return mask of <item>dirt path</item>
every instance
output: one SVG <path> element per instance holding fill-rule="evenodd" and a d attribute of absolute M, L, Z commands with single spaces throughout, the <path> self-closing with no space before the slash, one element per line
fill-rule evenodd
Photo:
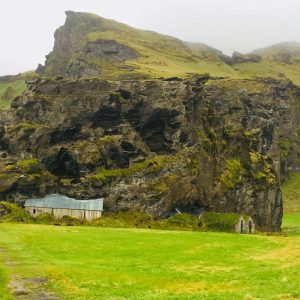
<path fill-rule="evenodd" d="M 51 292 L 47 291 L 45 286 L 49 280 L 45 278 L 22 278 L 15 274 L 9 284 L 9 287 L 15 299 L 20 300 L 62 300 L 58 296 Z"/>
<path fill-rule="evenodd" d="M 11 293 L 16 300 L 63 300 L 59 296 L 47 290 L 47 283 L 50 281 L 46 278 L 40 277 L 26 278 L 22 277 L 18 274 L 14 274 L 14 272 L 10 272 L 13 274 L 9 283 L 8 286 Z M 13 271 L 14 267 L 18 265 L 18 263 L 6 257 L 4 249 L 0 248 L 0 256 L 4 257 L 3 261 L 4 265 L 11 271 Z"/>

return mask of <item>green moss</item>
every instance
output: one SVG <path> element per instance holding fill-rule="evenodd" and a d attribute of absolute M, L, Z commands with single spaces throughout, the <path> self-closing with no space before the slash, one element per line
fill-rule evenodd
<path fill-rule="evenodd" d="M 189 164 L 189 166 L 188 166 L 191 173 L 194 175 L 198 173 L 200 169 L 200 160 L 197 158 L 193 158 Z"/>
<path fill-rule="evenodd" d="M 88 177 L 89 180 L 104 181 L 105 181 L 109 178 L 120 177 L 126 177 L 143 170 L 148 169 L 152 171 L 158 171 L 166 164 L 169 159 L 169 157 L 165 156 L 156 156 L 156 157 L 143 161 L 145 162 L 136 163 L 129 167 L 130 168 L 116 169 L 101 169 L 97 174 Z"/>
<path fill-rule="evenodd" d="M 280 148 L 280 153 L 283 158 L 287 158 L 294 145 L 293 141 L 290 139 L 281 139 L 278 144 Z"/>
<path fill-rule="evenodd" d="M 101 145 L 105 145 L 116 142 L 119 138 L 120 137 L 116 136 L 107 135 L 102 137 L 101 137 L 97 140 L 97 144 L 101 146 Z"/>
<path fill-rule="evenodd" d="M 268 160 L 270 158 L 267 156 L 265 156 L 257 152 L 251 151 L 250 153 L 249 151 L 249 156 L 251 163 L 251 172 L 253 179 L 258 180 L 256 181 L 261 181 L 269 185 L 273 185 L 276 181 L 276 176 L 271 164 L 270 164 Z"/>
<path fill-rule="evenodd" d="M 208 134 L 207 134 L 202 130 L 198 130 L 197 133 L 199 135 L 200 139 L 200 145 L 202 145 L 204 150 L 210 155 L 217 156 L 220 150 L 217 135 L 212 127 L 211 129 L 210 127 Z"/>
<path fill-rule="evenodd" d="M 21 129 L 25 131 L 35 130 L 39 128 L 45 128 L 48 126 L 32 123 L 26 122 L 22 122 L 18 124 L 14 127 L 15 130 L 19 130 Z"/>
<path fill-rule="evenodd" d="M 41 167 L 38 159 L 30 159 L 22 160 L 18 161 L 17 164 L 12 165 L 8 165 L 5 169 L 7 171 L 14 171 L 18 172 L 22 174 L 29 174 L 40 173 L 41 171 Z"/>
<path fill-rule="evenodd" d="M 224 128 L 224 135 L 230 138 L 236 137 L 237 136 L 241 136 L 244 132 L 243 128 L 240 126 L 235 126 L 232 124 L 227 124 Z"/>
<path fill-rule="evenodd" d="M 109 99 L 111 101 L 116 101 L 121 100 L 122 97 L 121 96 L 119 92 L 114 92 L 110 94 Z"/>
<path fill-rule="evenodd" d="M 152 186 L 152 187 L 154 191 L 158 194 L 162 194 L 168 192 L 169 188 L 167 184 L 168 183 L 162 182 L 158 182 L 156 183 Z"/>
<path fill-rule="evenodd" d="M 228 188 L 233 188 L 238 184 L 243 182 L 243 176 L 245 173 L 245 171 L 241 164 L 240 158 L 231 158 L 226 161 L 226 165 L 225 169 L 221 175 L 220 174 L 219 180 Z"/>

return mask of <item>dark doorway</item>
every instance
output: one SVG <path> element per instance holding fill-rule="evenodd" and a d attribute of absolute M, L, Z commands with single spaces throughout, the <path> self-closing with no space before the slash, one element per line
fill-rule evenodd
<path fill-rule="evenodd" d="M 37 213 L 36 212 L 36 209 L 33 209 L 33 214 Z"/>
<path fill-rule="evenodd" d="M 252 222 L 253 221 L 249 220 L 248 225 L 249 233 L 252 233 Z"/>
<path fill-rule="evenodd" d="M 243 233 L 243 229 L 244 225 L 243 220 L 240 220 L 240 233 Z"/>

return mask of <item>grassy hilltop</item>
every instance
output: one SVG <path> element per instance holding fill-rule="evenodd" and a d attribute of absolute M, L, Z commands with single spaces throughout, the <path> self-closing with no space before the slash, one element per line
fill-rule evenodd
<path fill-rule="evenodd" d="M 25 80 L 21 78 L 19 79 L 13 79 L 6 81 L 1 81 L 0 79 L 0 110 L 4 110 L 9 108 L 10 104 L 13 99 L 24 91 L 26 87 Z"/>
<path fill-rule="evenodd" d="M 128 77 L 165 78 L 177 76 L 186 77 L 192 74 L 209 73 L 213 76 L 223 76 L 237 79 L 261 76 L 265 77 L 286 78 L 293 80 L 295 84 L 300 84 L 300 43 L 283 43 L 263 49 L 255 50 L 248 55 L 239 54 L 239 60 L 225 55 L 220 51 L 202 43 L 188 43 L 175 38 L 150 31 L 140 30 L 121 23 L 103 18 L 93 14 L 83 13 L 67 12 L 67 18 L 65 24 L 58 29 L 55 33 L 56 42 L 52 51 L 47 58 L 44 74 L 49 75 L 62 74 L 70 67 L 79 63 L 81 67 L 87 65 L 100 68 L 101 72 L 100 77 L 111 79 Z M 99 41 L 114 41 L 135 51 L 136 57 L 114 60 L 106 56 L 93 56 L 90 45 L 94 45 Z M 256 55 L 259 59 L 250 59 Z M 114 54 L 110 52 L 108 56 Z"/>

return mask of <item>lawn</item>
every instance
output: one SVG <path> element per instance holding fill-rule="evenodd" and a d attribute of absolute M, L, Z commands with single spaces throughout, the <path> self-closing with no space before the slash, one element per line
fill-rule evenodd
<path fill-rule="evenodd" d="M 300 172 L 294 172 L 289 175 L 289 179 L 283 184 L 282 189 L 284 197 L 284 208 L 285 212 L 293 213 L 292 212 L 300 213 Z"/>
<path fill-rule="evenodd" d="M 282 226 L 284 234 L 271 236 L 266 234 L 243 235 L 230 233 L 172 231 L 83 227 L 0 223 L 0 300 L 11 300 L 6 284 L 14 278 L 46 278 L 50 280 L 41 288 L 54 292 L 63 299 L 87 300 L 100 299 L 238 299 L 250 300 L 259 299 L 300 299 L 300 192 L 300 175 L 294 173 L 283 187 L 285 213 Z M 40 287 L 30 286 L 37 291 Z"/>
<path fill-rule="evenodd" d="M 296 299 L 300 298 L 300 234 L 294 231 L 291 236 L 244 235 L 225 233 L 164 231 L 136 229 L 124 229 L 14 224 L 1 223 L 0 228 L 0 255 L 2 262 L 0 292 L 4 300 L 7 294 L 4 290 L 8 277 L 20 276 L 25 278 L 44 277 L 50 279 L 47 288 L 54 291 L 64 299 Z M 290 217 L 286 222 L 290 226 L 293 221 Z"/>

